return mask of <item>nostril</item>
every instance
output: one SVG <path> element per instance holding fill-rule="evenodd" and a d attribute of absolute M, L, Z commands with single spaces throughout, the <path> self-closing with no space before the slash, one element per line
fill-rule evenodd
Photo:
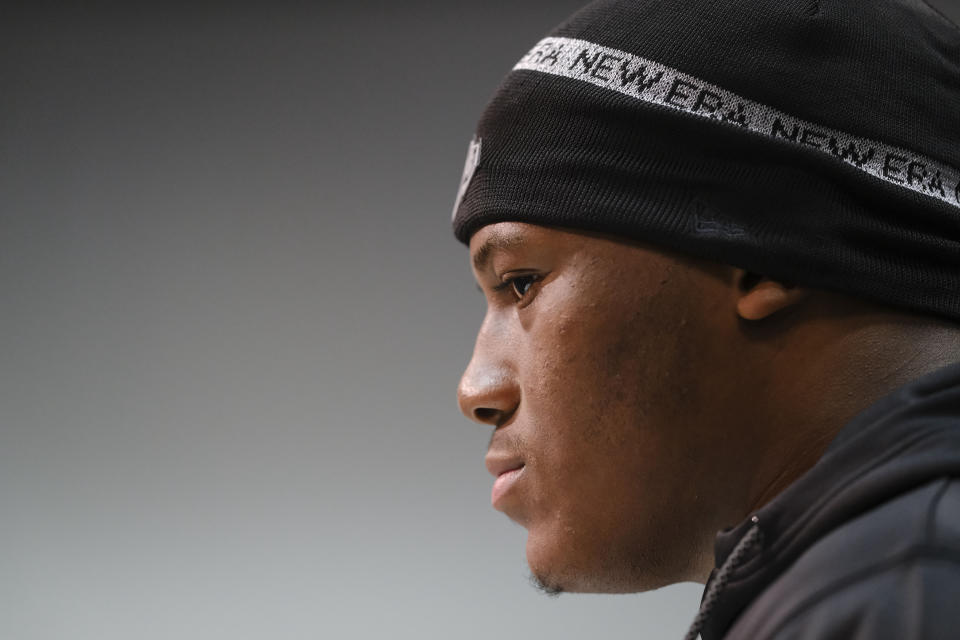
<path fill-rule="evenodd" d="M 474 416 L 477 421 L 489 424 L 493 424 L 498 418 L 499 411 L 491 408 L 477 408 L 473 410 Z"/>
<path fill-rule="evenodd" d="M 467 418 L 480 424 L 497 427 L 507 421 L 520 402 L 520 389 L 516 376 L 502 360 L 491 360 L 477 356 L 478 348 L 463 375 L 457 388 L 457 399 L 460 410 Z"/>

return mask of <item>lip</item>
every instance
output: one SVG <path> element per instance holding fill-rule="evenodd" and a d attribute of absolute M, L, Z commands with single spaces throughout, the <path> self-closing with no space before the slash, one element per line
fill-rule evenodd
<path fill-rule="evenodd" d="M 525 468 L 525 462 L 518 451 L 511 445 L 509 441 L 497 440 L 505 437 L 499 429 L 493 435 L 485 459 L 485 465 L 490 474 L 496 478 L 491 491 L 491 503 L 496 510 L 503 511 L 507 508 L 505 497 L 513 486 L 523 475 Z"/>
<path fill-rule="evenodd" d="M 521 463 L 519 467 L 506 470 L 499 474 L 494 482 L 491 492 L 491 503 L 494 508 L 500 510 L 499 504 L 505 495 L 510 489 L 522 476 L 526 467 Z"/>
<path fill-rule="evenodd" d="M 504 473 L 522 468 L 524 464 L 523 460 L 517 456 L 508 454 L 489 452 L 485 459 L 485 465 L 490 474 L 497 478 Z"/>
<path fill-rule="evenodd" d="M 523 474 L 525 464 L 522 458 L 512 452 L 501 450 L 493 450 L 488 452 L 485 461 L 486 468 L 495 478 L 491 493 L 491 505 L 498 510 L 502 510 L 501 506 L 504 497 L 515 483 Z"/>

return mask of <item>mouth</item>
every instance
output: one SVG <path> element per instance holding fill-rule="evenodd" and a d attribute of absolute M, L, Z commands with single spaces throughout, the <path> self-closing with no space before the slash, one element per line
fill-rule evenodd
<path fill-rule="evenodd" d="M 517 467 L 504 470 L 498 474 L 492 488 L 491 495 L 491 504 L 496 509 L 501 510 L 498 505 L 502 500 L 504 496 L 523 474 L 525 467 L 521 462 Z"/>
<path fill-rule="evenodd" d="M 496 439 L 501 432 L 497 431 L 492 438 L 490 447 L 485 458 L 485 465 L 488 471 L 495 479 L 491 493 L 491 503 L 495 510 L 504 511 L 508 507 L 506 497 L 517 481 L 523 476 L 526 464 L 524 459 L 515 446 L 502 442 L 498 443 Z"/>

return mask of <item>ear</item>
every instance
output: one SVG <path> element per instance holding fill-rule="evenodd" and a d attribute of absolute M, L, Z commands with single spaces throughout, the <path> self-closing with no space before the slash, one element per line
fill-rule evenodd
<path fill-rule="evenodd" d="M 735 276 L 740 293 L 737 302 L 737 311 L 739 316 L 746 320 L 759 321 L 787 308 L 796 306 L 810 295 L 810 289 L 785 282 L 779 282 L 758 274 L 749 272 L 742 269 L 735 269 Z"/>

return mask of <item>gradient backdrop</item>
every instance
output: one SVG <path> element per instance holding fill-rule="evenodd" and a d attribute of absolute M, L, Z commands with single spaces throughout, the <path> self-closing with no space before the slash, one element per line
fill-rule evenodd
<path fill-rule="evenodd" d="M 572 0 L 439 2 L 172 4 L 150 8 L 123 6 L 0 9 L 0 638 L 16 640 L 423 638 L 680 638 L 699 603 L 700 586 L 682 585 L 639 596 L 542 596 L 527 585 L 523 531 L 488 506 L 491 479 L 481 464 L 490 431 L 460 416 L 453 394 L 485 307 L 466 266 L 467 251 L 451 238 L 449 215 L 474 122 L 502 76 L 534 42 L 581 3 Z M 947 12 L 960 18 L 957 0 L 938 0 Z"/>

